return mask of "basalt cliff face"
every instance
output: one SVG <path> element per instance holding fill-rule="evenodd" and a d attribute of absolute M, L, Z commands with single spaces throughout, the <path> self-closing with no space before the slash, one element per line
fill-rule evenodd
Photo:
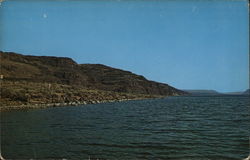
<path fill-rule="evenodd" d="M 2 82 L 3 80 L 2 88 L 8 90 L 8 86 L 4 86 L 4 84 L 12 83 L 12 85 L 16 84 L 21 82 L 28 85 L 29 83 L 36 84 L 46 84 L 50 85 L 53 84 L 58 86 L 62 85 L 70 87 L 80 88 L 86 90 L 96 90 L 106 92 L 114 93 L 118 95 L 122 93 L 132 95 L 162 96 L 168 96 L 181 95 L 186 94 L 186 92 L 176 89 L 166 84 L 150 81 L 143 77 L 144 76 L 137 75 L 131 72 L 113 68 L 100 64 L 78 64 L 70 58 L 63 57 L 33 56 L 23 55 L 15 53 L 9 52 L 0 52 L 1 64 L 0 73 L 3 77 Z M 19 88 L 22 87 L 23 84 L 19 84 Z"/>

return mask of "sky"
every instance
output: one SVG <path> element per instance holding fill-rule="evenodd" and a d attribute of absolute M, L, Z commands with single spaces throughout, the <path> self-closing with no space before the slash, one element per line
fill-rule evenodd
<path fill-rule="evenodd" d="M 247 0 L 142 0 L 38 0 L 34 1 L 28 0 L 5 0 L 0 7 L 0 50 L 15 52 L 28 55 L 38 55 L 70 57 L 78 63 L 98 63 L 125 70 L 144 76 L 148 79 L 168 84 L 180 89 L 210 89 L 225 92 L 243 91 L 249 88 L 249 25 L 248 4 Z"/>

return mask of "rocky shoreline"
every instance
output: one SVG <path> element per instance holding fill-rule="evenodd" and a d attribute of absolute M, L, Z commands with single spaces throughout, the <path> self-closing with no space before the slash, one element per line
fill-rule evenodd
<path fill-rule="evenodd" d="M 83 102 L 77 101 L 71 102 L 65 103 L 67 102 L 59 103 L 53 103 L 35 104 L 24 104 L 20 105 L 6 106 L 1 106 L 0 108 L 0 112 L 10 111 L 15 110 L 20 110 L 37 109 L 42 109 L 54 107 L 63 107 L 68 106 L 70 107 L 79 106 L 91 104 L 111 103 L 115 102 L 119 102 L 135 100 L 151 99 L 153 98 L 137 98 L 133 99 L 128 99 L 110 100 L 104 100 L 100 101 L 98 100 L 82 101 Z"/>
<path fill-rule="evenodd" d="M 106 103 L 123 101 L 144 99 L 157 98 L 167 97 L 166 96 L 158 95 L 152 95 L 136 94 L 120 92 L 116 92 L 99 90 L 90 89 L 86 88 L 82 88 L 81 86 L 73 86 L 61 84 L 53 83 L 37 83 L 22 81 L 6 81 L 6 80 L 2 82 L 1 89 L 0 103 L 1 103 L 0 107 L 0 111 L 12 110 L 17 109 L 24 109 L 43 108 L 65 106 L 73 106 L 91 104 Z"/>

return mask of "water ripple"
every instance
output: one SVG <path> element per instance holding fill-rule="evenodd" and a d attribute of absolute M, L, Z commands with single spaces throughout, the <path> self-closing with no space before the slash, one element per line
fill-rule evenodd
<path fill-rule="evenodd" d="M 231 160 L 242 159 L 248 156 L 249 152 L 250 114 L 250 110 L 249 97 L 231 96 L 229 97 L 172 97 L 161 99 L 146 100 L 104 104 L 82 106 L 78 107 L 72 107 L 50 108 L 41 110 L 5 112 L 1 113 L 1 137 L 2 153 L 4 157 L 16 159 L 17 158 L 22 159 L 39 158 L 44 159 L 48 158 L 87 159 L 147 159 L 206 160 Z"/>

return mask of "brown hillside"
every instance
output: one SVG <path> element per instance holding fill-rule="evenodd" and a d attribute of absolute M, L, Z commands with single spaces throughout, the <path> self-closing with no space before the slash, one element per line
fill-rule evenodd
<path fill-rule="evenodd" d="M 10 52 L 0 52 L 1 56 L 1 74 L 4 75 L 4 79 L 10 81 L 21 81 L 44 83 L 53 83 L 84 87 L 85 88 L 102 90 L 107 91 L 122 92 L 136 94 L 159 95 L 164 96 L 181 95 L 186 93 L 170 86 L 169 85 L 148 80 L 142 76 L 131 73 L 131 72 L 113 68 L 104 65 L 98 64 L 78 64 L 69 58 L 61 57 L 37 56 L 28 56 L 14 53 Z"/>

